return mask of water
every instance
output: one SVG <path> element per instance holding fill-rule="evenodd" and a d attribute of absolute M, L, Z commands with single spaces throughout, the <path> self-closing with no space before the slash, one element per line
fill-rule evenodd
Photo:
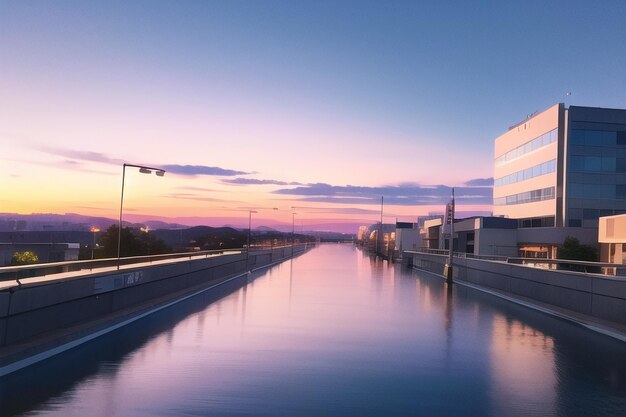
<path fill-rule="evenodd" d="M 626 345 L 562 321 L 458 285 L 449 294 L 441 279 L 422 272 L 402 271 L 399 267 L 371 259 L 350 245 L 324 245 L 298 258 L 252 276 L 247 286 L 224 288 L 221 294 L 202 295 L 20 373 L 3 378 L 0 384 L 0 415 L 59 416 L 461 416 L 626 416 Z"/>

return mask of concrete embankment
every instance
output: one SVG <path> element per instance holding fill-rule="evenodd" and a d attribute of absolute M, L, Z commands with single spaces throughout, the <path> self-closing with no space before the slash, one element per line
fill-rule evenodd
<path fill-rule="evenodd" d="M 53 274 L 47 279 L 39 279 L 0 291 L 0 376 L 10 373 L 69 349 L 198 293 L 227 285 L 242 286 L 247 280 L 247 271 L 265 267 L 278 263 L 293 256 L 291 246 L 250 252 L 249 258 L 245 252 L 225 253 L 221 255 L 134 266 L 126 266 L 121 270 L 97 271 L 67 276 L 57 280 Z M 293 248 L 294 257 L 312 246 L 299 245 Z"/>
<path fill-rule="evenodd" d="M 529 307 L 537 309 L 580 324 L 597 331 L 626 341 L 626 278 L 557 270 L 553 270 L 480 259 L 454 257 L 453 281 L 480 289 Z M 443 276 L 443 270 L 448 258 L 444 255 L 415 252 L 404 252 L 413 267 Z"/>

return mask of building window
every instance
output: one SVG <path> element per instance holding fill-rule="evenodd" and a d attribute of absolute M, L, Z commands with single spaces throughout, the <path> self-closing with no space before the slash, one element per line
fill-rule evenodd
<path fill-rule="evenodd" d="M 555 187 L 549 187 L 547 188 L 534 190 L 516 194 L 511 195 L 494 199 L 494 205 L 511 205 L 522 204 L 546 200 L 554 199 L 555 193 Z"/>
<path fill-rule="evenodd" d="M 518 219 L 518 228 L 525 228 L 548 227 L 554 227 L 555 223 L 554 216 L 549 216 L 545 217 L 528 218 Z"/>
<path fill-rule="evenodd" d="M 539 176 L 555 172 L 556 170 L 556 159 L 540 164 L 534 166 L 508 175 L 494 180 L 494 186 L 500 186 L 515 183 Z"/>
<path fill-rule="evenodd" d="M 577 130 L 572 130 L 570 134 L 570 143 L 573 145 L 591 146 L 610 147 L 615 147 L 617 143 L 617 132 L 613 131 Z"/>
<path fill-rule="evenodd" d="M 517 159 L 524 155 L 557 141 L 558 133 L 558 129 L 554 129 L 528 142 L 509 151 L 495 159 L 495 165 L 498 166 L 502 165 L 512 160 Z"/>
<path fill-rule="evenodd" d="M 570 183 L 569 182 L 567 191 L 570 198 L 600 199 L 616 199 L 616 184 L 592 184 Z"/>

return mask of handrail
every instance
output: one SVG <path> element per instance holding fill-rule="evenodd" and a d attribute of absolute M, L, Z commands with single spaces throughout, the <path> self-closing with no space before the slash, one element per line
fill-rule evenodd
<path fill-rule="evenodd" d="M 626 272 L 626 265 L 622 264 L 562 259 L 532 258 L 524 257 L 509 257 L 494 255 L 477 255 L 458 252 L 454 252 L 454 256 L 458 258 L 471 258 L 509 263 L 509 264 L 522 265 L 532 264 L 534 267 L 538 264 L 544 264 L 550 267 L 560 267 L 560 269 L 567 270 L 569 265 L 571 270 L 578 272 L 582 272 L 605 271 L 607 269 L 614 269 Z M 420 254 L 449 255 L 449 250 L 423 248 L 425 249 L 411 250 L 404 251 L 405 253 Z"/>
<path fill-rule="evenodd" d="M 175 253 L 117 258 L 104 258 L 100 259 L 56 262 L 13 266 L 0 267 L 0 282 L 9 281 L 18 281 L 21 279 L 37 277 L 61 273 L 92 269 L 136 264 L 141 263 L 149 263 L 171 259 L 193 258 L 214 256 L 226 253 L 245 253 L 249 249 L 244 247 L 242 248 L 235 248 Z M 250 253 L 266 250 L 270 250 L 286 248 L 290 248 L 291 245 L 274 246 L 270 245 L 252 245 L 250 248 Z"/>

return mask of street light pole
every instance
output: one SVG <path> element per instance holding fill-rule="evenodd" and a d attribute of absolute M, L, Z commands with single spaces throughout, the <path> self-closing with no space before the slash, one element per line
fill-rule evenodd
<path fill-rule="evenodd" d="M 132 164 L 123 163 L 123 171 L 121 188 L 120 209 L 119 216 L 118 231 L 117 266 L 118 271 L 120 269 L 121 249 L 121 237 L 123 209 L 124 193 L 125 177 L 125 173 L 126 167 L 131 167 L 138 168 L 140 173 L 146 174 L 150 174 L 154 171 L 156 175 L 160 177 L 164 176 L 166 171 L 162 169 L 158 168 L 144 166 Z"/>
<path fill-rule="evenodd" d="M 249 265 L 249 257 L 251 241 L 251 223 L 252 213 L 258 213 L 257 211 L 253 210 L 249 210 L 249 224 L 247 241 L 246 254 L 246 269 L 248 269 Z"/>

